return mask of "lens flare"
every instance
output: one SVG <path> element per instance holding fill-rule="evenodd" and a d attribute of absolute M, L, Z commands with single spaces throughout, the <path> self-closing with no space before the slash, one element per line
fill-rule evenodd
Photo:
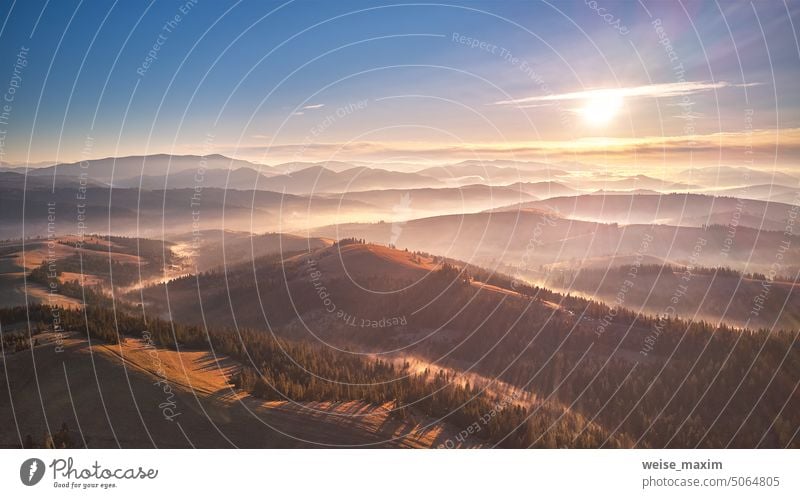
<path fill-rule="evenodd" d="M 601 95 L 587 100 L 584 106 L 579 111 L 585 122 L 593 126 L 598 126 L 607 124 L 618 114 L 623 105 L 623 101 L 622 97 L 614 95 Z"/>

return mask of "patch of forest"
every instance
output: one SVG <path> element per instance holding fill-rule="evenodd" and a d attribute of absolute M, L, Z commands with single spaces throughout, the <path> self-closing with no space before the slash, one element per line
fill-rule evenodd
<path fill-rule="evenodd" d="M 87 307 L 87 312 L 59 309 L 62 329 L 86 333 L 92 338 L 114 343 L 129 337 L 140 337 L 145 330 L 157 345 L 173 348 L 207 348 L 218 354 L 228 355 L 247 365 L 231 379 L 236 386 L 266 400 L 321 401 L 342 401 L 361 400 L 375 404 L 393 403 L 393 417 L 404 418 L 414 411 L 465 429 L 476 424 L 483 424 L 480 431 L 470 435 L 489 444 L 497 443 L 505 447 L 596 447 L 604 442 L 613 448 L 631 444 L 622 437 L 610 435 L 598 426 L 554 403 L 543 404 L 532 414 L 520 405 L 483 393 L 468 384 L 462 385 L 443 371 L 409 374 L 407 367 L 398 368 L 387 362 L 320 347 L 306 342 L 283 340 L 257 330 L 203 329 L 197 326 L 176 324 L 157 319 L 148 320 L 106 308 Z M 52 316 L 52 309 L 44 305 L 33 305 L 27 309 L 21 307 L 0 310 L 0 323 L 29 319 L 33 323 L 45 324 Z"/>

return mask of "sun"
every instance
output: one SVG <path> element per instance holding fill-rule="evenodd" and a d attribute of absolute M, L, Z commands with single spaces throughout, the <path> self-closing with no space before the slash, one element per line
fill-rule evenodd
<path fill-rule="evenodd" d="M 619 96 L 605 94 L 593 97 L 587 100 L 584 106 L 578 110 L 579 114 L 583 117 L 585 122 L 593 126 L 598 126 L 607 124 L 618 114 L 623 104 L 623 99 Z"/>

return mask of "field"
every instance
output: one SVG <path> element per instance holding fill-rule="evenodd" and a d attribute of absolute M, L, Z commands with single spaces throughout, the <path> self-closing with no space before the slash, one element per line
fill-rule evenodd
<path fill-rule="evenodd" d="M 234 389 L 228 377 L 241 366 L 225 356 L 216 357 L 207 351 L 178 351 L 149 347 L 145 339 L 128 339 L 118 345 L 108 345 L 71 336 L 60 338 L 53 334 L 40 334 L 39 345 L 32 350 L 5 355 L 2 383 L 12 386 L 10 400 L 5 389 L 0 396 L 0 403 L 15 408 L 2 411 L 0 447 L 16 447 L 29 433 L 36 441 L 49 428 L 54 432 L 64 424 L 89 447 L 307 447 L 334 446 L 357 447 L 435 447 L 458 432 L 424 417 L 411 417 L 401 421 L 390 416 L 390 406 L 376 406 L 357 401 L 342 403 L 314 402 L 264 402 Z"/>

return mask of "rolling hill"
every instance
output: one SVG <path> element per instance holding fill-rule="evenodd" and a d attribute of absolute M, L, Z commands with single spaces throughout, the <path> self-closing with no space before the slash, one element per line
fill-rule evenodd
<path fill-rule="evenodd" d="M 24 228 L 26 237 L 47 235 L 50 202 L 57 206 L 53 228 L 57 235 L 85 232 L 143 236 L 163 238 L 164 234 L 178 234 L 197 229 L 220 229 L 266 231 L 283 231 L 300 229 L 321 223 L 332 223 L 345 219 L 372 219 L 375 207 L 355 201 L 340 201 L 317 196 L 312 198 L 267 191 L 228 190 L 212 188 L 196 189 L 175 189 L 158 191 L 116 188 L 88 188 L 84 191 L 74 188 L 58 188 L 51 192 L 47 189 L 39 190 L 24 190 L 14 188 L 0 191 L 0 238 L 20 238 Z"/>
<path fill-rule="evenodd" d="M 555 178 L 568 175 L 567 171 L 544 164 L 536 164 L 532 169 L 529 163 L 512 163 L 502 162 L 498 164 L 491 161 L 485 163 L 478 161 L 467 161 L 456 164 L 432 167 L 423 169 L 416 173 L 435 178 L 450 185 L 466 185 L 478 183 L 490 185 L 503 185 L 511 183 L 534 181 L 551 181 Z"/>
<path fill-rule="evenodd" d="M 704 320 L 714 323 L 724 323 L 735 327 L 794 330 L 800 329 L 800 285 L 792 281 L 769 280 L 763 275 L 746 275 L 727 269 L 695 268 L 690 271 L 690 285 L 685 286 L 685 296 L 676 303 L 671 302 L 674 296 L 664 289 L 678 289 L 687 273 L 687 267 L 667 265 L 643 261 L 636 272 L 635 285 L 630 285 L 630 273 L 635 261 L 629 261 L 619 266 L 622 260 L 607 261 L 611 264 L 593 266 L 585 265 L 578 269 L 564 268 L 551 274 L 545 283 L 551 288 L 605 302 L 613 306 L 621 289 L 625 289 L 625 306 L 651 314 L 658 314 L 672 305 L 677 315 L 692 320 Z M 768 299 L 761 299 L 766 292 Z"/>
<path fill-rule="evenodd" d="M 580 192 L 562 183 L 551 181 L 545 182 L 519 182 L 508 185 L 505 188 L 523 192 L 538 198 L 546 198 L 560 196 L 576 195 Z"/>
<path fill-rule="evenodd" d="M 438 214 L 450 214 L 481 211 L 510 205 L 529 200 L 534 200 L 539 197 L 529 194 L 520 186 L 501 187 L 484 185 L 468 185 L 460 187 L 397 189 L 396 188 L 332 194 L 323 194 L 326 198 L 348 201 L 362 202 L 374 206 L 390 220 L 417 218 Z"/>
<path fill-rule="evenodd" d="M 214 188 L 248 190 L 258 189 L 265 190 L 260 188 L 262 183 L 270 176 L 275 175 L 265 168 L 256 169 L 249 167 L 239 167 L 235 169 L 208 169 L 199 174 L 196 170 L 186 170 L 168 175 L 161 175 L 134 177 L 115 181 L 115 188 L 139 188 L 149 190 L 180 189 L 200 187 L 201 188 Z"/>
<path fill-rule="evenodd" d="M 682 264 L 694 258 L 696 264 L 713 267 L 722 264 L 749 272 L 768 272 L 784 240 L 783 232 L 760 231 L 742 226 L 738 227 L 733 243 L 729 237 L 729 228 L 718 225 L 708 227 L 637 224 L 624 226 L 568 219 L 535 209 L 516 210 L 431 217 L 412 220 L 402 223 L 356 223 L 317 228 L 310 231 L 311 235 L 321 237 L 355 237 L 382 244 L 392 243 L 398 247 L 430 252 L 491 268 L 504 268 L 507 273 L 536 274 L 541 268 L 562 263 L 570 267 L 579 267 L 584 261 L 602 257 L 629 257 L 639 252 L 645 240 L 650 240 L 643 255 L 660 261 Z M 782 257 L 781 274 L 791 275 L 800 267 L 800 250 L 792 246 Z M 699 241 L 704 241 L 700 251 L 695 251 Z"/>
<path fill-rule="evenodd" d="M 443 186 L 442 182 L 434 178 L 416 173 L 409 173 L 362 167 L 356 167 L 341 171 L 333 171 L 322 166 L 312 166 L 289 174 L 278 175 L 264 180 L 262 189 L 299 195 L 317 193 L 345 192 L 371 190 L 391 186 L 395 188 L 421 188 Z"/>
<path fill-rule="evenodd" d="M 264 258 L 227 271 L 184 278 L 145 290 L 144 309 L 158 313 L 168 297 L 173 318 L 228 323 L 235 316 L 239 327 L 257 327 L 293 341 L 310 341 L 333 350 L 421 365 L 419 369 L 447 369 L 466 374 L 481 390 L 491 390 L 497 379 L 512 390 L 523 389 L 522 397 L 532 414 L 547 406 L 569 407 L 566 415 L 578 421 L 593 417 L 600 435 L 617 426 L 618 444 L 627 445 L 635 439 L 644 447 L 717 446 L 728 440 L 735 447 L 789 445 L 791 433 L 771 424 L 784 400 L 800 403 L 792 394 L 799 367 L 792 333 L 740 332 L 729 328 L 642 315 L 621 307 L 612 314 L 606 305 L 519 284 L 507 277 L 471 267 L 468 272 L 438 257 L 343 239 L 335 245 L 286 258 Z M 685 424 L 676 430 L 675 420 L 686 420 L 699 392 L 709 393 Z M 746 370 L 754 388 L 737 390 L 735 380 Z M 526 445 L 547 444 L 535 431 Z M 746 417 L 749 431 L 736 431 Z M 721 409 L 725 418 L 710 425 Z M 705 372 L 718 372 L 725 384 Z M 658 330 L 656 346 L 647 341 Z M 668 416 L 660 411 L 664 405 L 672 406 Z M 636 368 L 636 378 L 627 382 L 631 369 Z M 595 382 L 598 370 L 603 372 L 602 382 Z M 571 431 L 572 421 L 558 431 Z M 613 407 L 601 401 L 614 398 Z M 753 404 L 757 398 L 772 401 Z M 590 438 L 589 445 L 603 443 Z"/>
<path fill-rule="evenodd" d="M 691 168 L 678 173 L 679 177 L 708 188 L 738 187 L 756 184 L 774 184 L 795 187 L 800 183 L 800 178 L 780 171 L 770 172 L 746 167 L 718 166 L 716 167 L 705 167 Z"/>
<path fill-rule="evenodd" d="M 771 202 L 696 194 L 686 194 L 674 193 L 657 195 L 595 193 L 595 194 L 553 198 L 523 203 L 518 206 L 510 206 L 500 209 L 509 210 L 531 208 L 543 210 L 554 210 L 561 216 L 574 219 L 607 223 L 631 224 L 654 223 L 682 226 L 731 225 L 770 230 L 783 231 L 793 210 L 793 205 Z"/>
<path fill-rule="evenodd" d="M 177 253 L 186 257 L 194 271 L 201 272 L 215 268 L 238 264 L 272 254 L 289 254 L 301 251 L 307 251 L 327 246 L 331 241 L 318 238 L 307 238 L 289 234 L 272 233 L 260 234 L 253 234 L 249 232 L 226 230 L 205 230 L 197 232 L 191 232 L 170 237 L 170 241 L 177 244 L 171 248 Z"/>

